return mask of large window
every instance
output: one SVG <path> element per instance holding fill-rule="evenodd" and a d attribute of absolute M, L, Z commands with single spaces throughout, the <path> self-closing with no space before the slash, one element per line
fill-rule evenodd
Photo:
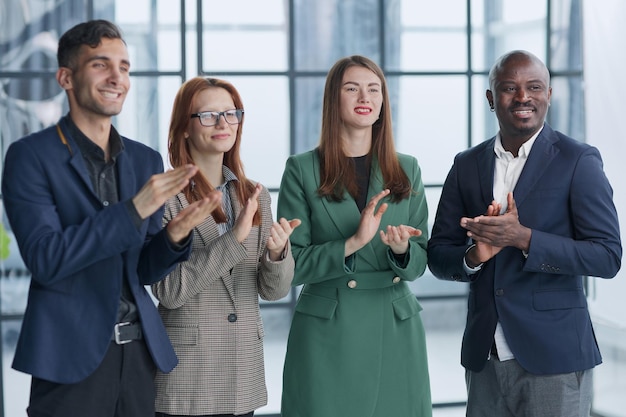
<path fill-rule="evenodd" d="M 123 29 L 132 60 L 132 87 L 122 112 L 114 121 L 120 132 L 160 150 L 166 162 L 166 136 L 173 96 L 183 81 L 198 74 L 227 78 L 239 88 L 247 111 L 242 150 L 247 175 L 269 187 L 275 202 L 285 160 L 290 154 L 308 150 L 317 145 L 320 126 L 322 93 L 326 72 L 339 57 L 355 54 L 366 55 L 378 62 L 388 75 L 398 151 L 415 155 L 422 168 L 430 211 L 434 215 L 442 185 L 456 153 L 497 133 L 496 117 L 489 112 L 485 96 L 488 69 L 498 56 L 511 49 L 527 49 L 544 59 L 552 72 L 554 93 L 548 121 L 556 128 L 584 141 L 584 113 L 582 92 L 581 0 L 530 0 L 523 2 L 499 0 L 242 0 L 227 2 L 215 0 L 98 0 L 8 0 L 0 8 L 0 144 L 3 156 L 11 141 L 56 122 L 67 110 L 65 95 L 55 82 L 57 40 L 60 34 L 76 23 L 93 17 L 113 20 Z M 433 399 L 437 411 L 463 405 L 465 398 L 463 370 L 458 361 L 465 316 L 466 285 L 435 280 L 428 272 L 411 286 L 424 306 L 423 317 L 427 331 Z M 28 399 L 29 377 L 9 369 L 30 282 L 4 215 L 3 224 L 10 239 L 9 254 L 1 262 L 2 385 L 0 415 L 22 415 Z M 256 415 L 279 415 L 281 375 L 287 333 L 297 290 L 280 302 L 262 304 L 266 328 L 266 365 L 270 401 Z"/>

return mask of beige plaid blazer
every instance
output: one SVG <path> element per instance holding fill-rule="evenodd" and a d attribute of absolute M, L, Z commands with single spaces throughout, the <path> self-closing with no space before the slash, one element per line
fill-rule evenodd
<path fill-rule="evenodd" d="M 160 282 L 152 286 L 152 290 L 159 302 L 158 308 L 179 360 L 177 367 L 168 374 L 158 372 L 156 379 L 156 410 L 163 413 L 182 415 L 244 414 L 267 404 L 263 351 L 263 326 L 260 314 L 258 297 L 268 300 L 277 300 L 289 293 L 293 276 L 294 264 L 289 243 L 284 260 L 272 263 L 267 255 L 265 246 L 273 220 L 270 206 L 271 198 L 265 187 L 259 197 L 259 209 L 261 213 L 261 226 L 253 227 L 246 241 L 238 244 L 231 230 L 220 237 L 214 219 L 210 217 L 195 229 L 190 258 L 177 266 L 175 270 Z M 189 204 L 183 194 L 179 194 L 166 203 L 164 224 Z M 242 208 L 235 194 L 231 192 L 230 197 L 237 218 Z"/>

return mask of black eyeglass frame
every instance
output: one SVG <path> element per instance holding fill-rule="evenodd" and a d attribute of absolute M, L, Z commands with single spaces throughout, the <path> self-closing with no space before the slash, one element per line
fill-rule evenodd
<path fill-rule="evenodd" d="M 209 127 L 214 126 L 218 124 L 221 117 L 223 117 L 227 124 L 234 125 L 240 124 L 243 118 L 244 110 L 242 109 L 232 109 L 224 111 L 219 112 L 213 111 L 208 111 L 195 113 L 190 115 L 191 119 L 195 118 L 199 118 L 200 123 L 202 126 Z M 215 119 L 215 123 L 210 125 L 205 125 L 202 121 L 202 116 L 205 114 L 210 114 L 217 115 Z M 235 112 L 237 119 L 237 123 L 232 123 L 228 121 L 226 117 L 226 113 L 234 112 Z"/>

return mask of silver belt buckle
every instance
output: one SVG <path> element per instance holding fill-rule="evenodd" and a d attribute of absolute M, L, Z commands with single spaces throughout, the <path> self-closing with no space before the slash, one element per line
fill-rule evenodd
<path fill-rule="evenodd" d="M 115 340 L 116 344 L 120 345 L 128 343 L 132 341 L 131 339 L 127 340 L 121 340 L 120 337 L 121 336 L 120 332 L 120 328 L 123 327 L 128 326 L 132 324 L 131 322 L 125 322 L 121 323 L 117 323 L 114 328 L 114 332 Z"/>

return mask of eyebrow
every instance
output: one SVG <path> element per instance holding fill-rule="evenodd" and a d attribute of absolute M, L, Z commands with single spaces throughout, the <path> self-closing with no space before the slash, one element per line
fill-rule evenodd
<path fill-rule="evenodd" d="M 541 78 L 532 78 L 534 79 L 530 79 L 523 82 L 528 83 L 544 83 L 547 81 Z M 519 82 L 513 79 L 508 78 L 500 81 L 498 82 L 502 83 L 517 83 Z"/>
<path fill-rule="evenodd" d="M 111 58 L 107 56 L 103 55 L 97 55 L 90 57 L 87 61 L 87 62 L 91 62 L 96 60 L 100 60 L 111 61 Z M 123 61 L 122 59 L 122 63 L 130 67 L 131 65 L 129 60 L 124 59 Z"/>
<path fill-rule="evenodd" d="M 349 84 L 352 85 L 360 85 L 360 84 L 354 81 L 347 81 L 343 84 L 344 86 Z M 366 85 L 368 86 L 380 86 L 381 84 L 377 82 L 372 82 L 368 84 Z"/>

